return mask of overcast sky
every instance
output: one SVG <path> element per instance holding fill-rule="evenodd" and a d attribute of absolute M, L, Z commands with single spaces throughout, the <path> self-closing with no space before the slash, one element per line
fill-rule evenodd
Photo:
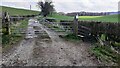
<path fill-rule="evenodd" d="M 52 0 L 54 5 L 55 5 L 55 8 L 57 12 L 66 12 L 64 13 L 71 12 L 78 12 L 82 11 L 93 12 L 105 12 L 118 11 L 118 3 L 120 0 Z M 36 7 L 38 1 L 41 1 L 39 0 L 2 0 L 2 2 L 0 4 L 1 5 L 14 7 L 19 8 L 29 9 L 30 5 L 32 6 L 32 10 L 41 10 Z"/>

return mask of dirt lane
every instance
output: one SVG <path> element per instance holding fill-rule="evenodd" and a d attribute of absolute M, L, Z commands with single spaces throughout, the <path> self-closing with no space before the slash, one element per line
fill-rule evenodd
<path fill-rule="evenodd" d="M 21 65 L 19 66 L 27 64 L 29 62 L 30 56 L 32 56 L 31 52 L 32 54 L 32 50 L 34 43 L 34 39 L 30 39 L 28 40 L 24 40 L 21 42 L 19 47 L 15 50 L 13 54 L 12 54 L 8 57 L 3 57 L 4 60 L 3 61 L 4 64 L 8 66 L 16 66 L 17 64 L 17 66 Z"/>
<path fill-rule="evenodd" d="M 29 39 L 25 39 L 21 41 L 18 45 L 20 45 L 18 47 L 14 48 L 15 50 L 13 51 L 15 52 L 11 51 L 7 54 L 5 55 L 3 55 L 2 62 L 4 65 L 9 66 L 23 66 L 27 64 L 28 62 L 29 64 L 30 57 L 33 55 L 31 54 L 33 50 L 33 46 L 35 42 L 34 38 L 27 38 Z M 30 29 L 29 31 L 29 27 L 33 27 L 30 25 L 29 24 L 31 24 L 31 21 L 33 24 L 34 20 L 31 19 L 27 22 L 29 22 L 27 32 L 26 33 L 26 38 L 31 31 Z M 14 52 L 12 53 L 10 52 Z"/>
<path fill-rule="evenodd" d="M 40 65 L 49 66 L 47 65 L 52 66 L 95 66 L 97 65 L 95 61 L 92 60 L 95 58 L 91 57 L 87 57 L 90 56 L 89 51 L 88 53 L 88 49 L 90 45 L 89 43 L 85 43 L 81 41 L 81 42 L 76 43 L 63 40 L 60 38 L 59 37 L 55 32 L 45 27 L 40 24 L 39 25 L 43 31 L 47 31 L 46 32 L 49 36 L 52 41 L 53 42 L 49 42 L 47 43 L 46 41 L 38 41 L 38 40 L 36 41 L 40 43 L 40 44 L 33 46 L 36 48 L 34 48 L 35 50 L 34 55 L 39 56 L 39 57 L 34 58 L 34 61 L 38 62 L 37 63 L 36 65 L 42 66 Z M 44 38 L 40 39 L 42 40 Z M 49 39 L 48 41 L 50 41 Z M 35 54 L 36 53 L 38 54 Z"/>
<path fill-rule="evenodd" d="M 22 41 L 21 42 L 14 52 L 9 56 L 3 56 L 3 64 L 7 65 L 8 66 L 96 66 L 97 64 L 97 62 L 95 62 L 94 57 L 90 57 L 89 50 L 90 43 L 85 43 L 81 41 L 79 42 L 72 42 L 64 40 L 60 38 L 59 37 L 55 32 L 49 29 L 38 23 L 34 24 L 36 20 L 32 19 L 28 22 L 30 23 L 28 27 L 29 28 L 26 37 L 30 39 L 25 39 Z M 37 35 L 35 35 L 34 30 L 40 31 L 39 32 Z M 37 27 L 37 29 L 32 29 L 31 26 L 33 27 L 33 23 L 35 27 L 36 25 Z M 30 34 L 28 33 L 31 32 Z"/>

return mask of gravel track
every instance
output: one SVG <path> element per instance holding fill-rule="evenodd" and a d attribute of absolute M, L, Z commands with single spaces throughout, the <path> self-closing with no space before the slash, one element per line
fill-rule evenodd
<path fill-rule="evenodd" d="M 35 37 L 27 39 L 22 40 L 18 47 L 16 48 L 14 52 L 9 55 L 11 56 L 3 56 L 3 61 L 2 61 L 4 65 L 11 66 L 96 66 L 98 65 L 96 61 L 95 62 L 95 58 L 89 53 L 90 44 L 89 43 L 85 43 L 81 41 L 79 42 L 72 42 L 61 39 L 56 33 L 56 32 L 53 31 L 47 28 L 40 24 L 36 24 L 35 26 L 37 26 L 39 31 L 40 31 L 40 34 L 37 35 L 37 37 Z M 33 19 L 32 18 L 30 22 L 33 22 L 33 24 L 35 20 Z"/>

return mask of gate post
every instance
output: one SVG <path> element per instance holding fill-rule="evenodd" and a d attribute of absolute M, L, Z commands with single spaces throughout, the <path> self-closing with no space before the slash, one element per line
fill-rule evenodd
<path fill-rule="evenodd" d="M 78 16 L 77 14 L 74 18 L 73 23 L 73 32 L 77 37 L 78 33 Z"/>
<path fill-rule="evenodd" d="M 10 29 L 10 18 L 8 12 L 4 12 L 4 23 L 3 21 L 4 26 L 2 26 L 6 28 L 6 33 L 7 35 L 11 34 Z"/>

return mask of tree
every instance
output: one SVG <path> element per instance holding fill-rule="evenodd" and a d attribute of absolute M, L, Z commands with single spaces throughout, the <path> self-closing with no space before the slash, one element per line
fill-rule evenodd
<path fill-rule="evenodd" d="M 54 5 L 52 4 L 53 2 L 49 0 L 45 0 L 45 2 L 41 1 L 37 3 L 39 8 L 41 9 L 41 14 L 45 17 L 50 14 L 52 14 L 52 13 L 54 10 Z"/>

